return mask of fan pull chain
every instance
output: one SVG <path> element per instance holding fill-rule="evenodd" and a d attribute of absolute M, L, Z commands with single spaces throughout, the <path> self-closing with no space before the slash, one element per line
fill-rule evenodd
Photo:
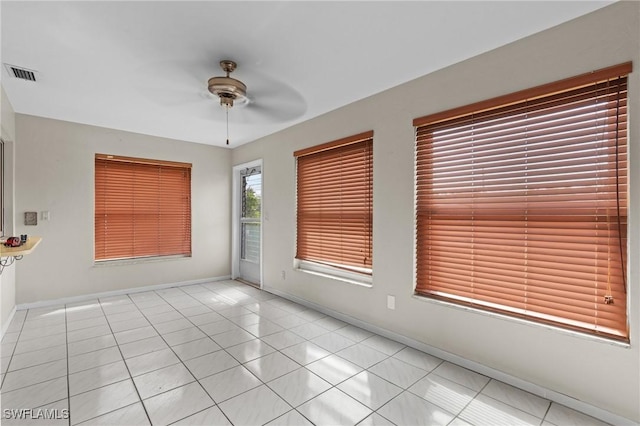
<path fill-rule="evenodd" d="M 227 134 L 226 145 L 229 145 L 229 126 L 228 119 L 229 107 L 227 106 L 225 107 L 226 113 L 226 130 Z"/>

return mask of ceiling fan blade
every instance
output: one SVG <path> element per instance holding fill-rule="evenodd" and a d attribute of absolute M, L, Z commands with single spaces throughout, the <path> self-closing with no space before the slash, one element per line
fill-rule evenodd
<path fill-rule="evenodd" d="M 270 124 L 287 122 L 302 116 L 306 111 L 307 107 L 303 97 L 294 89 L 283 83 L 272 78 L 251 73 L 255 76 L 249 81 L 253 81 L 253 87 L 248 84 L 247 95 L 250 101 L 245 105 L 233 106 L 229 111 L 229 122 L 239 124 Z M 215 114 L 212 119 L 216 121 L 226 121 L 226 115 L 222 107 L 220 112 Z"/>
<path fill-rule="evenodd" d="M 288 122 L 300 116 L 301 115 L 298 109 L 293 110 L 274 106 L 262 105 L 258 103 L 252 103 L 241 107 L 233 107 L 229 110 L 228 115 L 229 123 L 242 124 L 271 124 Z M 222 107 L 216 107 L 211 112 L 211 120 L 218 122 L 226 122 L 226 110 Z"/>
<path fill-rule="evenodd" d="M 267 103 L 257 103 L 248 105 L 240 115 L 247 118 L 247 120 L 254 120 L 258 122 L 281 123 L 290 121 L 302 115 L 304 111 L 294 107 L 284 105 L 280 105 L 275 102 Z"/>
<path fill-rule="evenodd" d="M 201 103 L 205 104 L 209 100 L 199 93 L 199 92 L 192 89 L 163 89 L 159 90 L 154 88 L 144 87 L 138 87 L 138 92 L 145 98 L 152 102 L 161 106 L 173 107 Z"/>
<path fill-rule="evenodd" d="M 202 90 L 207 90 L 203 80 L 207 70 L 195 63 L 167 60 L 144 64 L 131 73 L 131 84 L 143 97 L 161 106 L 178 106 L 195 103 L 202 102 L 206 99 L 202 94 Z"/>
<path fill-rule="evenodd" d="M 201 117 L 218 122 L 226 122 L 226 111 L 220 106 L 219 98 L 209 93 L 206 83 L 210 77 L 225 75 L 212 61 L 195 61 L 187 59 L 181 61 L 175 60 L 155 62 L 142 67 L 134 73 L 133 83 L 138 92 L 145 98 L 156 104 L 164 107 L 179 108 Z M 257 71 L 240 63 L 231 76 L 247 85 L 248 103 L 243 105 L 237 104 L 229 110 L 229 123 L 244 124 L 271 124 L 288 122 L 302 116 L 307 110 L 306 101 L 296 90 L 280 80 Z"/>

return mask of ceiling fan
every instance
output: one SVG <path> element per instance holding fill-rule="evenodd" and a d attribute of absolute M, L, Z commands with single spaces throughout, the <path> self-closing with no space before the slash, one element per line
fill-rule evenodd
<path fill-rule="evenodd" d="M 143 95 L 172 114 L 180 113 L 214 122 L 226 122 L 228 140 L 229 126 L 270 126 L 292 121 L 302 116 L 306 112 L 307 104 L 301 94 L 279 76 L 278 68 L 270 68 L 264 65 L 248 66 L 226 58 L 218 62 L 225 75 L 206 77 L 211 75 L 211 62 L 202 60 L 182 59 L 174 59 L 169 61 L 156 62 L 147 64 L 135 74 L 139 76 L 153 75 L 153 80 L 143 79 L 138 87 Z M 224 112 L 210 107 L 212 98 L 219 102 Z M 231 73 L 242 75 L 238 78 L 231 77 Z M 207 81 L 207 89 L 203 89 L 203 80 Z"/>
<path fill-rule="evenodd" d="M 237 68 L 237 64 L 233 61 L 229 60 L 223 60 L 219 62 L 221 67 L 226 74 L 226 77 L 213 77 L 208 80 L 208 89 L 210 93 L 219 97 L 220 99 L 220 104 L 228 109 L 234 106 L 234 102 L 245 104 L 249 102 L 247 95 L 247 86 L 241 81 L 231 77 L 230 74 Z"/>
<path fill-rule="evenodd" d="M 259 71 L 245 67 L 241 70 L 244 80 L 249 83 L 249 87 L 244 82 L 229 75 L 238 69 L 237 62 L 226 59 L 219 62 L 220 67 L 227 74 L 223 76 L 215 76 L 208 79 L 208 89 L 207 98 L 215 97 L 219 98 L 220 104 L 228 112 L 232 107 L 234 121 L 239 123 L 253 125 L 286 122 L 303 115 L 306 110 L 306 102 L 300 93 L 288 84 L 277 78 L 269 76 L 275 72 L 266 70 Z M 215 115 L 211 118 L 216 119 Z"/>
<path fill-rule="evenodd" d="M 236 69 L 237 65 L 234 61 L 228 60 L 223 60 L 219 62 L 221 67 L 226 74 L 226 77 L 213 77 L 208 80 L 208 89 L 211 94 L 219 97 L 221 106 L 225 107 L 226 111 L 226 116 L 227 134 L 226 145 L 229 145 L 228 114 L 230 108 L 234 106 L 234 102 L 245 104 L 249 102 L 246 94 L 247 86 L 241 81 L 231 77 L 230 74 Z"/>

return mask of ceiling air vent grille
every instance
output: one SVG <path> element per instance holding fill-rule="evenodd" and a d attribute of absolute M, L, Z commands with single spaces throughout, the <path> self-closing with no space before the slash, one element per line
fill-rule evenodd
<path fill-rule="evenodd" d="M 28 69 L 7 64 L 4 64 L 6 68 L 12 76 L 16 78 L 36 82 L 36 72 Z"/>

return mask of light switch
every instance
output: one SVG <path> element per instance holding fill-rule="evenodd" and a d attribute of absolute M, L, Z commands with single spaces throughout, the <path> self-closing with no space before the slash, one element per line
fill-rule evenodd
<path fill-rule="evenodd" d="M 44 221 L 46 221 L 50 219 L 50 212 L 48 211 L 42 211 L 41 214 L 41 219 Z"/>
<path fill-rule="evenodd" d="M 394 310 L 395 308 L 395 296 L 392 295 L 388 295 L 387 298 L 387 308 L 391 310 Z"/>

